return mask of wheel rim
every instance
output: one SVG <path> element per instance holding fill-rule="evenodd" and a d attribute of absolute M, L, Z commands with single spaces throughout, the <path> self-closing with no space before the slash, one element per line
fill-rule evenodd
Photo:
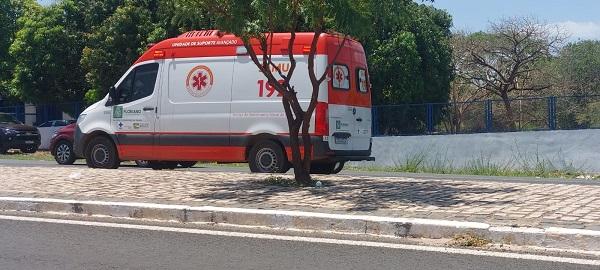
<path fill-rule="evenodd" d="M 274 172 L 276 169 L 278 164 L 277 157 L 275 153 L 272 149 L 268 149 L 266 148 L 258 151 L 256 156 L 257 158 L 258 167 L 261 171 L 266 172 Z"/>
<path fill-rule="evenodd" d="M 71 155 L 69 146 L 65 144 L 60 144 L 56 151 L 57 158 L 62 162 L 66 162 L 69 159 Z"/>
<path fill-rule="evenodd" d="M 108 163 L 109 158 L 109 154 L 108 150 L 105 146 L 101 145 L 96 145 L 92 150 L 92 157 L 95 163 L 99 165 L 103 165 Z"/>

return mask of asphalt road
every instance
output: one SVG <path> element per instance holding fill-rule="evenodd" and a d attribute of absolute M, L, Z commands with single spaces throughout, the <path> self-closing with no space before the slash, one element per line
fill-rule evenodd
<path fill-rule="evenodd" d="M 331 242 L 326 243 L 293 237 L 282 239 L 270 239 L 268 235 L 236 234 L 231 233 L 195 230 L 181 231 L 164 229 L 160 227 L 133 225 L 110 225 L 80 221 L 76 224 L 55 223 L 49 219 L 23 218 L 14 221 L 12 217 L 0 216 L 0 269 L 56 270 L 79 269 L 298 269 L 439 269 L 449 270 L 482 269 L 541 270 L 564 269 L 600 269 L 600 262 L 588 261 L 577 264 L 552 261 L 551 256 L 541 260 L 491 256 L 475 254 L 459 254 L 446 252 L 443 248 L 438 251 L 408 249 L 391 245 L 390 247 L 364 246 L 357 242 L 352 244 Z"/>
<path fill-rule="evenodd" d="M 570 179 L 543 178 L 523 177 L 511 177 L 459 175 L 445 175 L 422 173 L 408 173 L 386 172 L 357 171 L 349 170 L 344 170 L 339 175 L 360 176 L 383 177 L 393 176 L 402 177 L 408 177 L 422 179 L 467 180 L 501 182 L 530 183 L 568 184 L 583 185 L 600 185 L 600 180 Z M 233 166 L 210 164 L 200 164 L 195 167 L 187 170 L 215 172 L 250 172 L 247 166 Z M 58 167 L 62 166 L 53 161 L 23 160 L 0 159 L 0 166 L 4 165 L 9 166 L 32 167 L 38 166 L 49 167 Z M 145 168 L 139 168 L 130 164 L 123 164 L 120 169 L 149 169 Z M 85 166 L 84 160 L 78 160 L 74 166 Z"/>

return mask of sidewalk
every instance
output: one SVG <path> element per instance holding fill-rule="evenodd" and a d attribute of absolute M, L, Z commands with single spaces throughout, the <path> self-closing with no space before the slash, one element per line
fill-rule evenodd
<path fill-rule="evenodd" d="M 161 171 L 125 169 L 117 170 L 94 170 L 83 167 L 32 167 L 26 168 L 0 165 L 0 196 L 112 201 L 125 201 L 138 202 L 250 208 L 255 209 L 280 209 L 339 214 L 368 215 L 391 217 L 436 219 L 487 223 L 496 226 L 519 227 L 586 229 L 600 231 L 600 182 L 596 185 L 508 183 L 504 182 L 448 180 L 427 180 L 402 177 L 316 176 L 318 180 L 326 181 L 331 185 L 323 188 L 303 188 L 267 186 L 262 181 L 268 176 L 243 173 L 220 173 L 185 171 Z"/>

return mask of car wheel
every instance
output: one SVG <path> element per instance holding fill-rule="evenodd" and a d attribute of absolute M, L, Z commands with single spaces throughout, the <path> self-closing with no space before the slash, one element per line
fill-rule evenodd
<path fill-rule="evenodd" d="M 182 161 L 178 162 L 180 167 L 185 168 L 190 168 L 197 164 L 197 162 L 195 161 Z"/>
<path fill-rule="evenodd" d="M 311 171 L 310 169 L 311 174 L 326 174 L 326 175 L 339 173 L 343 168 L 345 164 L 344 162 L 339 162 L 335 163 L 315 163 L 311 164 Z"/>
<path fill-rule="evenodd" d="M 251 171 L 257 173 L 285 173 L 289 168 L 288 162 L 283 150 L 280 145 L 272 141 L 263 141 L 256 144 L 251 150 L 249 154 L 249 166 Z"/>
<path fill-rule="evenodd" d="M 53 152 L 54 153 L 54 157 L 57 163 L 63 165 L 72 165 L 76 160 L 75 155 L 73 151 L 73 144 L 68 141 L 63 140 L 63 141 L 58 142 Z"/>
<path fill-rule="evenodd" d="M 25 147 L 20 149 L 22 153 L 34 153 L 38 150 L 38 146 L 27 146 Z"/>
<path fill-rule="evenodd" d="M 150 167 L 149 162 L 150 161 L 144 160 L 135 160 L 135 162 L 137 166 L 142 168 L 146 168 Z"/>
<path fill-rule="evenodd" d="M 7 147 L 0 145 L 0 154 L 3 155 L 7 153 L 8 149 Z"/>
<path fill-rule="evenodd" d="M 86 157 L 86 162 L 89 167 L 92 168 L 115 169 L 119 167 L 120 161 L 117 153 L 116 148 L 112 141 L 108 138 L 104 137 L 95 137 L 89 142 L 87 146 Z"/>

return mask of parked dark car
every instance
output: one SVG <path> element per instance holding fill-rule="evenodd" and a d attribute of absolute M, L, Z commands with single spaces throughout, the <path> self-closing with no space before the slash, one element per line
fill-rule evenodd
<path fill-rule="evenodd" d="M 10 149 L 18 149 L 25 153 L 35 153 L 38 149 L 40 145 L 40 135 L 38 129 L 32 126 L 23 124 L 23 123 L 15 119 L 12 115 L 4 113 L 0 113 L 0 154 L 5 154 Z"/>
<path fill-rule="evenodd" d="M 70 165 L 74 163 L 77 158 L 73 150 L 74 135 L 76 126 L 76 123 L 72 123 L 56 131 L 51 138 L 49 148 L 57 163 L 64 165 Z"/>

